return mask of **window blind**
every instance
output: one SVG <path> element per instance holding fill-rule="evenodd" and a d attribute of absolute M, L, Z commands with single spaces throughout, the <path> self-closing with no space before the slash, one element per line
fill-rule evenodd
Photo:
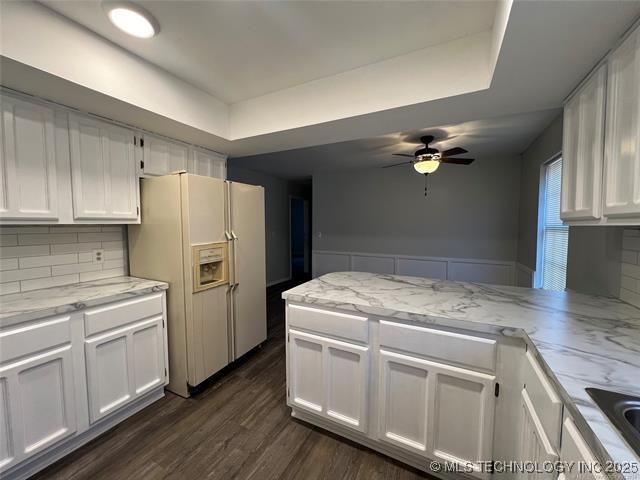
<path fill-rule="evenodd" d="M 553 290 L 564 290 L 566 285 L 567 254 L 568 242 L 568 226 L 563 225 L 560 215 L 561 187 L 562 159 L 560 158 L 546 165 L 544 179 L 543 225 L 542 274 L 542 288 Z"/>

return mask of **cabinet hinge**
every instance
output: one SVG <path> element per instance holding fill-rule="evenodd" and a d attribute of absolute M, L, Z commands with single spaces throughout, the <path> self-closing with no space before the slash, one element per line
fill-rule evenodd
<path fill-rule="evenodd" d="M 141 161 L 140 163 L 140 167 L 143 171 L 144 169 L 144 161 Z"/>
<path fill-rule="evenodd" d="M 162 323 L 163 330 L 165 327 L 165 322 L 163 318 Z"/>
<path fill-rule="evenodd" d="M 137 145 L 137 138 L 138 137 L 134 136 L 134 146 Z"/>
<path fill-rule="evenodd" d="M 291 341 L 290 340 L 290 335 L 291 334 L 287 333 L 287 342 Z"/>
<path fill-rule="evenodd" d="M 140 147 L 144 147 L 144 138 L 141 137 L 140 142 Z"/>
<path fill-rule="evenodd" d="M 499 397 L 500 389 L 500 384 L 496 382 L 494 391 L 495 397 Z"/>
<path fill-rule="evenodd" d="M 167 370 L 165 366 L 164 370 L 165 378 L 167 375 Z"/>

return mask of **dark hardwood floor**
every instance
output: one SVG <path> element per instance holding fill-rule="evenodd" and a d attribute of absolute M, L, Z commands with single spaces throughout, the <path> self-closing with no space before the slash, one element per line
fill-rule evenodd
<path fill-rule="evenodd" d="M 284 286 L 268 289 L 268 317 L 269 337 L 265 344 L 224 375 L 211 381 L 197 396 L 187 399 L 169 393 L 162 399 L 38 474 L 35 478 L 84 479 L 280 479 L 398 479 L 429 478 L 428 476 L 361 446 L 291 418 L 285 399 L 284 303 L 280 298 Z"/>

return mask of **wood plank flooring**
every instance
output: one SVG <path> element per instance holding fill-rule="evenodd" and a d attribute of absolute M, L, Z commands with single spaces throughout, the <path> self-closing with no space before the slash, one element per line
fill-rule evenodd
<path fill-rule="evenodd" d="M 280 299 L 281 287 L 268 290 L 268 314 L 269 338 L 261 348 L 250 355 L 235 368 L 211 382 L 197 396 L 187 399 L 169 393 L 162 399 L 36 475 L 36 479 L 254 479 L 258 480 L 277 479 L 401 479 L 430 478 L 424 474 L 384 456 L 334 435 L 291 418 L 285 400 L 284 302 Z"/>

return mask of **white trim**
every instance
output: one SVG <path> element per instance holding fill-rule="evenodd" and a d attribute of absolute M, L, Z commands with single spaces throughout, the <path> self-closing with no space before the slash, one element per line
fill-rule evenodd
<path fill-rule="evenodd" d="M 518 286 L 530 288 L 533 288 L 534 286 L 536 271 L 532 269 L 525 265 L 516 262 L 515 266 L 516 270 L 515 285 Z M 527 279 L 523 281 L 519 281 L 520 278 L 524 278 Z"/>
<path fill-rule="evenodd" d="M 425 276 L 447 280 L 468 280 L 464 276 L 469 274 L 460 272 L 461 267 L 471 269 L 475 278 L 467 281 L 486 283 L 499 283 L 507 285 L 516 285 L 516 262 L 509 260 L 499 260 L 447 257 L 435 257 L 358 252 L 312 250 L 312 274 L 314 278 L 329 271 L 354 271 L 354 260 L 365 258 L 377 259 L 388 267 L 387 271 L 374 273 L 384 273 L 389 274 L 412 275 L 401 270 L 401 263 L 417 266 L 421 263 L 430 263 L 428 267 L 433 268 L 437 272 L 418 276 Z M 338 259 L 343 263 L 340 267 L 334 270 L 330 267 L 326 269 L 321 269 L 323 256 Z M 502 266 L 503 271 L 499 272 Z"/>

